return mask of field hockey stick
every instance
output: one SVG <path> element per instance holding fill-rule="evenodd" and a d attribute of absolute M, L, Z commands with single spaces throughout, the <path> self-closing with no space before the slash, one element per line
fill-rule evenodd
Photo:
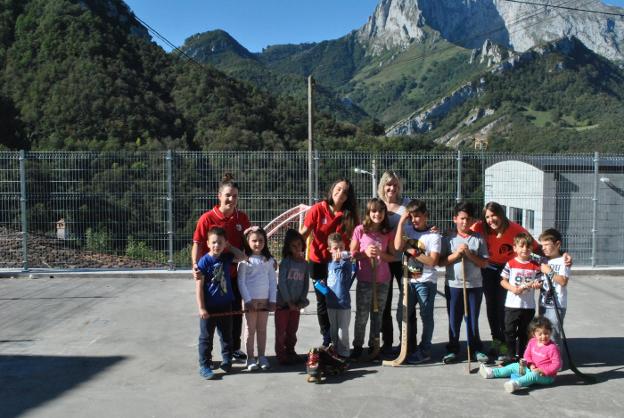
<path fill-rule="evenodd" d="M 232 316 L 238 316 L 251 312 L 270 312 L 270 310 L 268 309 L 259 309 L 254 311 L 246 310 L 232 311 L 228 312 L 214 313 L 210 314 L 209 312 L 207 319 L 219 317 Z"/>
<path fill-rule="evenodd" d="M 560 308 L 559 303 L 557 299 L 557 295 L 553 293 L 553 300 L 555 307 L 555 312 L 558 320 L 559 330 L 561 334 L 564 347 L 566 352 L 566 356 L 570 367 L 574 374 L 587 384 L 592 384 L 597 383 L 597 379 L 593 376 L 586 375 L 578 370 L 574 363 L 570 352 L 565 333 L 563 327 L 563 323 L 560 312 Z M 552 280 L 553 274 L 552 272 L 548 274 L 544 274 L 548 283 L 550 291 L 555 292 Z"/>
<path fill-rule="evenodd" d="M 471 358 L 470 335 L 470 325 L 468 311 L 467 295 L 466 282 L 466 277 L 465 260 L 462 256 L 461 265 L 462 272 L 463 292 L 464 316 L 465 325 L 466 323 L 467 353 L 468 360 L 467 367 L 467 371 L 470 375 L 471 371 Z"/>
<path fill-rule="evenodd" d="M 371 258 L 370 260 L 372 268 L 372 296 L 373 312 L 378 314 L 379 310 L 377 292 L 377 262 L 376 258 Z"/>

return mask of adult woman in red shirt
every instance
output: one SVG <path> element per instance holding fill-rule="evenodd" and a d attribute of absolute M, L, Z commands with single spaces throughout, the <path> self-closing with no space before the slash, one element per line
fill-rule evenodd
<path fill-rule="evenodd" d="M 491 355 L 507 355 L 509 348 L 504 345 L 504 307 L 507 290 L 501 286 L 501 272 L 507 262 L 515 257 L 513 246 L 514 237 L 520 232 L 529 233 L 522 226 L 508 219 L 502 206 L 495 202 L 490 202 L 485 205 L 481 220 L 472 225 L 471 229 L 483 236 L 487 244 L 489 255 L 489 266 L 482 270 L 483 282 L 483 290 L 486 303 L 487 315 L 492 337 Z M 539 244 L 533 239 L 533 251 L 539 251 Z"/>
<path fill-rule="evenodd" d="M 201 274 L 197 268 L 197 262 L 208 252 L 207 243 L 207 233 L 210 228 L 217 226 L 225 229 L 228 243 L 234 247 L 243 250 L 243 232 L 251 226 L 247 215 L 237 209 L 239 188 L 230 173 L 225 173 L 218 189 L 218 197 L 219 203 L 212 209 L 202 214 L 198 221 L 193 237 L 193 244 L 191 253 L 194 279 L 199 280 Z M 233 315 L 232 321 L 233 358 L 237 360 L 246 360 L 246 354 L 241 349 L 242 315 Z M 236 277 L 236 264 L 233 264 L 231 270 L 232 286 L 235 300 L 232 305 L 232 311 L 242 311 L 242 301 Z"/>
<path fill-rule="evenodd" d="M 312 241 L 309 247 L 310 275 L 313 281 L 326 280 L 328 275 L 328 264 L 330 260 L 327 239 L 330 234 L 336 232 L 340 233 L 346 248 L 348 248 L 353 230 L 359 222 L 355 192 L 349 180 L 342 178 L 335 181 L 330 188 L 328 195 L 326 199 L 312 206 L 306 215 L 300 233 L 306 238 L 312 233 Z M 315 292 L 317 300 L 317 315 L 324 346 L 328 346 L 330 342 L 330 325 L 327 313 L 325 296 L 315 288 Z"/>

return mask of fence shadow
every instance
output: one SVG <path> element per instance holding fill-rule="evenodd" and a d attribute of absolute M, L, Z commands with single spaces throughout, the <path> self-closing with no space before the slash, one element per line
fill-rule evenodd
<path fill-rule="evenodd" d="M 89 380 L 106 369 L 126 359 L 122 356 L 97 357 L 14 355 L 0 355 L 0 405 L 2 405 L 2 417 L 11 418 L 19 416 L 31 409 L 42 405 L 60 396 L 65 392 Z"/>

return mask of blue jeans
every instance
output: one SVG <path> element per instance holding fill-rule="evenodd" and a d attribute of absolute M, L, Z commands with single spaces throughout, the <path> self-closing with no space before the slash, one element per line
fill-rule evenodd
<path fill-rule="evenodd" d="M 541 376 L 538 374 L 531 371 L 527 367 L 525 375 L 515 379 L 520 385 L 522 387 L 528 387 L 535 384 L 548 385 L 552 384 L 554 381 L 554 377 L 545 376 Z M 501 368 L 492 368 L 493 376 L 497 378 L 502 378 L 511 377 L 511 373 L 518 374 L 519 370 L 519 363 L 513 363 Z"/>
<path fill-rule="evenodd" d="M 447 346 L 447 351 L 453 353 L 458 354 L 460 350 L 460 337 L 461 325 L 464 318 L 464 309 L 463 288 L 452 288 L 448 287 L 444 289 L 448 294 L 449 334 L 449 342 Z M 466 288 L 468 306 L 467 331 L 467 339 L 473 354 L 478 351 L 482 351 L 482 343 L 480 337 L 478 320 L 479 322 L 480 307 L 482 302 L 483 292 L 483 288 Z"/>
<path fill-rule="evenodd" d="M 216 315 L 205 319 L 199 319 L 200 332 L 198 344 L 199 360 L 199 365 L 205 367 L 210 367 L 212 360 L 212 354 L 214 333 L 216 328 L 220 339 L 222 359 L 222 363 L 231 363 L 233 347 L 232 328 L 233 318 L 231 314 L 231 306 L 229 305 L 220 309 L 208 309 L 210 315 Z"/>
<path fill-rule="evenodd" d="M 421 340 L 418 348 L 425 353 L 430 354 L 432 337 L 434 328 L 434 303 L 437 290 L 436 284 L 432 282 L 424 282 L 422 283 L 409 283 L 409 289 L 408 312 L 408 318 L 415 314 L 416 304 L 417 302 L 420 308 L 420 315 L 423 327 L 422 331 Z"/>

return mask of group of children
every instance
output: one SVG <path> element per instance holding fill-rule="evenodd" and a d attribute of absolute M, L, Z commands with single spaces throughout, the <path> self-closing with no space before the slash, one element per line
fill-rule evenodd
<path fill-rule="evenodd" d="M 446 266 L 445 292 L 449 319 L 449 341 L 443 363 L 457 361 L 465 299 L 468 305 L 467 326 L 468 343 L 475 358 L 481 363 L 480 375 L 487 378 L 515 376 L 504 386 L 509 392 L 534 383 L 549 384 L 562 366 L 558 346 L 550 337 L 558 341 L 559 318 L 564 318 L 569 268 L 564 265 L 560 254 L 561 236 L 555 229 L 546 230 L 539 238 L 545 258 L 535 258 L 531 251 L 533 239 L 527 233 L 515 236 L 513 248 L 516 256 L 506 264 L 501 277 L 501 286 L 508 290 L 505 305 L 505 338 L 508 347 L 517 347 L 517 358 L 508 358 L 504 368 L 490 368 L 484 365 L 489 361 L 479 335 L 478 320 L 483 294 L 481 270 L 487 265 L 488 253 L 485 239 L 470 229 L 476 212 L 470 203 L 457 203 L 453 213 L 454 230 L 444 237 L 428 226 L 428 211 L 423 200 L 411 200 L 394 231 L 389 227 L 387 209 L 383 200 L 374 198 L 367 202 L 364 221 L 354 229 L 348 251 L 340 234 L 329 234 L 327 244 L 331 256 L 326 280 L 318 280 L 314 285 L 326 298 L 332 344 L 339 356 L 355 359 L 371 359 L 379 355 L 381 321 L 391 280 L 389 263 L 396 259 L 395 254 L 404 254 L 408 285 L 408 317 L 414 316 L 418 304 L 422 321 L 422 336 L 418 346 L 408 346 L 407 363 L 416 364 L 431 360 L 431 343 L 434 326 L 433 308 L 437 289 L 436 266 Z M 245 314 L 246 326 L 247 371 L 271 368 L 265 353 L 268 312 L 275 312 L 275 350 L 278 363 L 291 364 L 300 361 L 295 349 L 300 312 L 309 302 L 307 298 L 309 282 L 308 266 L 304 257 L 305 241 L 296 230 L 286 231 L 278 280 L 277 265 L 268 248 L 266 232 L 257 226 L 245 230 L 244 253 L 228 245 L 222 228 L 214 227 L 208 233 L 209 252 L 197 264 L 204 278 L 197 283 L 197 301 L 200 313 L 199 359 L 201 376 L 208 379 L 213 377 L 211 366 L 212 339 L 216 328 L 221 339 L 222 357 L 221 369 L 227 372 L 231 369 L 231 319 L 233 315 Z M 232 291 L 227 264 L 238 261 L 238 283 L 244 302 L 244 312 L 231 312 Z M 351 316 L 350 288 L 356 277 L 356 306 L 353 347 L 350 351 L 349 331 Z M 535 289 L 541 289 L 539 315 L 535 320 Z M 368 352 L 364 352 L 365 329 L 370 317 Z M 416 341 L 416 329 L 412 325 L 408 337 L 409 343 Z M 400 301 L 396 319 L 401 320 L 402 306 Z M 257 358 L 254 354 L 254 338 L 256 343 Z M 553 298 L 557 298 L 558 316 Z M 546 274 L 552 280 L 542 280 Z"/>

